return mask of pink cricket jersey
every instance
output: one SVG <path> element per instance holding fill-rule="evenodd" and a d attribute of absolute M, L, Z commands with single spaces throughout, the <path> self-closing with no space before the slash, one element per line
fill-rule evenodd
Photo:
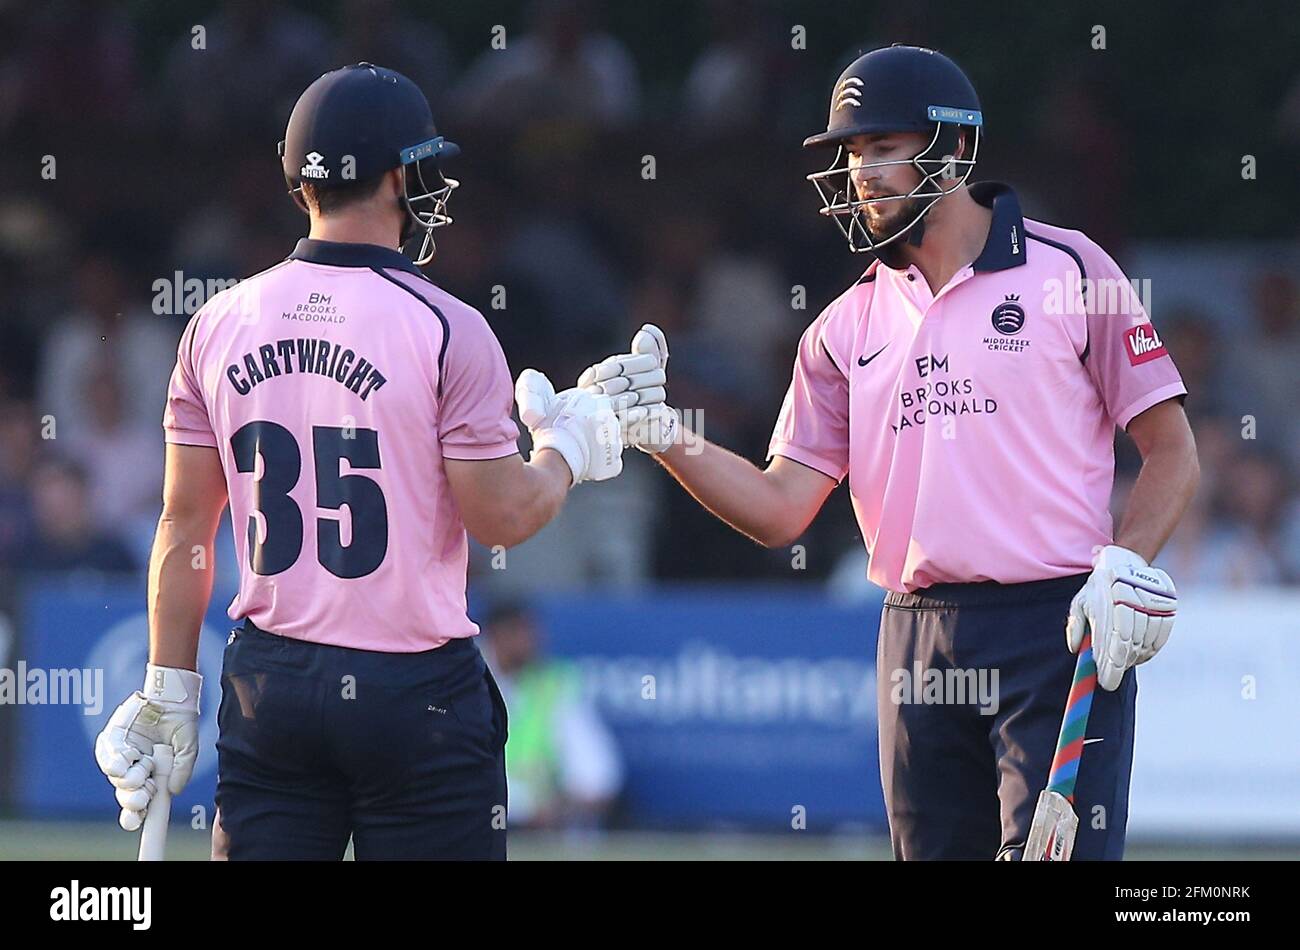
<path fill-rule="evenodd" d="M 517 453 L 511 378 L 500 344 L 480 313 L 436 287 L 400 252 L 382 247 L 302 239 L 288 260 L 215 296 L 194 315 L 180 342 L 163 420 L 166 442 L 217 447 L 225 470 L 240 573 L 239 591 L 228 611 L 232 619 L 250 618 L 261 629 L 296 639 L 384 652 L 420 652 L 479 632 L 466 615 L 467 533 L 448 486 L 443 459 L 485 460 Z"/>
<path fill-rule="evenodd" d="M 900 271 L 874 263 L 857 283 L 827 307 L 804 333 L 769 451 L 841 480 L 847 472 L 853 505 L 870 556 L 868 578 L 888 590 L 911 591 L 942 582 L 1025 582 L 1089 571 L 1094 547 L 1113 541 L 1109 504 L 1114 472 L 1113 431 L 1158 402 L 1185 395 L 1185 385 L 1117 263 L 1083 234 L 1022 218 L 1017 198 L 1004 184 L 980 183 L 969 193 L 993 212 L 990 234 L 981 254 L 935 294 L 915 266 Z"/>

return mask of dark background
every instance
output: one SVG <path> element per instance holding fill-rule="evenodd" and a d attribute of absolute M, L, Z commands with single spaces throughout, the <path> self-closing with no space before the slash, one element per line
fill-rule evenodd
<path fill-rule="evenodd" d="M 798 146 L 824 123 L 828 87 L 843 66 L 862 51 L 897 40 L 935 46 L 959 61 L 980 91 L 988 127 L 974 179 L 1005 179 L 1019 188 L 1028 215 L 1085 231 L 1125 265 L 1136 248 L 1226 242 L 1263 269 L 1241 274 L 1248 310 L 1199 299 L 1152 313 L 1189 382 L 1188 412 L 1214 445 L 1203 503 L 1218 527 L 1281 564 L 1278 581 L 1296 582 L 1293 423 L 1275 419 L 1295 386 L 1242 355 L 1296 352 L 1300 302 L 1292 267 L 1300 193 L 1300 20 L 1287 4 L 1208 5 L 1159 3 L 1003 4 L 722 2 L 592 3 L 552 2 L 62 2 L 0 5 L 0 291 L 5 331 L 0 377 L 0 567 L 60 566 L 142 565 L 157 501 L 114 498 L 123 484 L 157 486 L 160 473 L 140 454 L 137 478 L 106 485 L 100 458 L 158 428 L 166 372 L 140 372 L 119 354 L 176 340 L 187 315 L 150 313 L 156 279 L 245 277 L 282 259 L 307 224 L 284 194 L 275 148 L 296 95 L 322 70 L 364 58 L 408 72 L 430 94 L 441 129 L 464 148 L 449 172 L 462 181 L 431 277 L 488 314 L 515 372 L 531 364 L 565 381 L 624 341 L 644 319 L 663 324 L 674 343 L 673 401 L 703 411 L 707 436 L 760 459 L 786 384 L 797 335 L 868 263 L 846 251 L 802 176 L 826 160 Z M 766 553 L 722 527 L 660 478 L 653 489 L 664 502 L 631 581 L 790 575 L 789 552 Z M 630 94 L 597 101 L 619 71 L 542 68 L 503 80 L 500 66 L 536 42 L 555 49 L 594 44 L 625 67 Z M 807 538 L 807 578 L 822 578 L 858 541 L 842 490 Z M 83 503 L 101 536 L 94 551 L 45 552 L 49 515 Z M 1259 483 L 1259 510 L 1245 512 L 1219 485 Z M 1237 437 L 1243 413 L 1260 418 L 1259 439 Z M 488 49 L 496 24 L 506 27 L 506 50 Z M 1121 487 L 1136 461 L 1121 443 Z M 1242 180 L 1243 155 L 1256 157 L 1257 179 Z M 493 286 L 507 289 L 506 310 L 491 309 Z M 806 289 L 806 310 L 790 308 L 795 286 Z M 42 438 L 41 421 L 52 413 L 59 435 Z M 806 28 L 806 49 L 791 48 L 794 26 Z M 194 26 L 206 30 L 206 50 L 190 46 Z M 56 178 L 42 178 L 43 156 L 55 157 Z M 641 177 L 644 155 L 656 160 L 655 179 Z M 1093 49 L 1094 26 L 1105 27 L 1105 49 Z"/>

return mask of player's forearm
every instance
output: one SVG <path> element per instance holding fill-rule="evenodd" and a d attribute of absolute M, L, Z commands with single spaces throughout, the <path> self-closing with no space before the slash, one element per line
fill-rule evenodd
<path fill-rule="evenodd" d="M 1151 447 L 1144 459 L 1140 472 L 1129 498 L 1115 543 L 1137 553 L 1151 563 L 1172 533 L 1195 493 L 1199 482 L 1199 467 L 1193 442 L 1179 439 L 1172 439 Z"/>
<path fill-rule="evenodd" d="M 513 547 L 529 539 L 554 519 L 561 509 L 570 487 L 572 473 L 562 456 L 554 450 L 545 449 L 535 453 L 531 460 L 519 466 L 516 485 L 499 495 L 505 504 L 498 510 L 492 524 L 486 526 L 479 540 L 492 546 Z"/>
<path fill-rule="evenodd" d="M 778 547 L 792 542 L 804 526 L 794 524 L 783 495 L 765 472 L 749 461 L 696 435 L 689 446 L 681 440 L 655 457 L 700 504 L 731 527 L 766 547 Z"/>
<path fill-rule="evenodd" d="M 562 456 L 554 450 L 541 450 L 524 467 L 529 484 L 528 495 L 531 502 L 520 510 L 520 517 L 514 526 L 520 537 L 511 543 L 521 543 L 534 535 L 554 519 L 562 508 L 571 486 L 572 472 Z"/>
<path fill-rule="evenodd" d="M 165 513 L 160 519 L 151 554 L 148 581 L 148 606 L 150 637 L 150 662 L 156 665 L 195 670 L 200 629 L 212 592 L 214 573 L 213 543 L 216 523 L 194 521 Z"/>

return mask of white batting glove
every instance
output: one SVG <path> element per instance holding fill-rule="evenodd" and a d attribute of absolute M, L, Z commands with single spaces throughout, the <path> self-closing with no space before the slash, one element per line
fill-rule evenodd
<path fill-rule="evenodd" d="M 666 405 L 666 369 L 669 353 L 665 333 L 654 324 L 644 324 L 633 337 L 629 353 L 613 355 L 587 369 L 578 379 L 577 386 L 591 393 L 610 397 L 621 424 L 624 443 L 649 454 L 659 454 L 680 438 L 680 417 L 676 410 Z"/>
<path fill-rule="evenodd" d="M 98 766 L 116 790 L 116 797 L 121 809 L 119 824 L 125 831 L 136 831 L 143 822 L 150 801 L 156 791 L 152 753 L 155 744 L 169 745 L 173 749 L 174 761 L 168 784 L 171 795 L 179 794 L 190 780 L 198 754 L 198 719 L 202 677 L 197 672 L 148 664 L 143 689 L 132 693 L 115 711 L 95 741 L 95 755 Z"/>
<path fill-rule="evenodd" d="M 545 448 L 556 450 L 564 459 L 571 470 L 573 486 L 587 480 L 598 481 L 615 477 L 621 473 L 623 444 L 619 423 L 608 398 L 575 388 L 556 393 L 551 382 L 544 374 L 532 369 L 525 369 L 516 380 L 515 393 L 520 417 L 532 435 L 534 453 Z"/>
<path fill-rule="evenodd" d="M 1065 629 L 1067 644 L 1071 652 L 1078 652 L 1086 631 L 1091 630 L 1099 685 L 1107 691 L 1117 689 L 1126 670 L 1151 659 L 1168 640 L 1176 616 L 1177 596 L 1173 582 L 1165 571 L 1152 567 L 1134 551 L 1108 544 L 1094 558 L 1094 570 L 1072 602 Z"/>

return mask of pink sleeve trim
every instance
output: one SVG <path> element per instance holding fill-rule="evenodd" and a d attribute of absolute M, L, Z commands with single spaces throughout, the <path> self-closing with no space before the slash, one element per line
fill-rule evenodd
<path fill-rule="evenodd" d="M 458 460 L 489 460 L 506 457 L 519 453 L 516 439 L 489 445 L 465 445 L 442 443 L 442 457 Z"/>
<path fill-rule="evenodd" d="M 847 466 L 834 462 L 805 449 L 793 445 L 787 442 L 778 440 L 772 443 L 767 456 L 769 460 L 774 456 L 781 456 L 814 469 L 838 482 L 842 481 L 848 470 Z"/>
<path fill-rule="evenodd" d="M 217 447 L 217 441 L 215 435 L 210 431 L 187 429 L 172 427 L 164 427 L 164 439 L 166 443 L 212 447 Z"/>
<path fill-rule="evenodd" d="M 1116 422 L 1121 429 L 1127 429 L 1128 424 L 1135 416 L 1159 403 L 1182 395 L 1186 395 L 1187 391 L 1182 382 L 1176 382 L 1158 388 L 1140 397 L 1128 405 L 1117 417 Z"/>

